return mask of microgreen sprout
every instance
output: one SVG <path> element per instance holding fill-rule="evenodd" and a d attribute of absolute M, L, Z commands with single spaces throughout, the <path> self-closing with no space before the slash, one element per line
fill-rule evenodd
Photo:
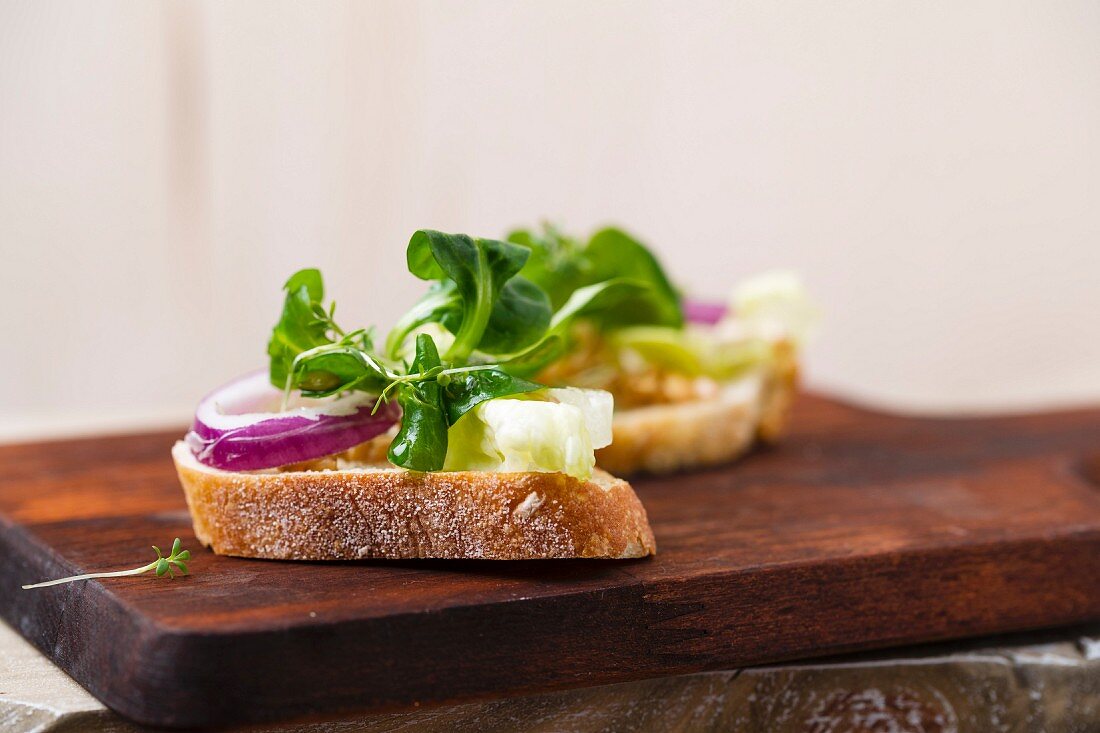
<path fill-rule="evenodd" d="M 389 401 L 389 395 L 395 387 L 406 384 L 415 384 L 435 380 L 441 387 L 445 387 L 449 384 L 451 375 L 483 371 L 494 371 L 500 369 L 499 365 L 493 364 L 485 364 L 462 367 L 448 368 L 438 365 L 422 372 L 414 372 L 404 375 L 392 375 L 392 381 L 384 387 L 374 405 L 371 414 L 376 414 L 381 405 Z"/>
<path fill-rule="evenodd" d="M 46 587 L 78 581 L 99 578 L 108 578 L 140 575 L 153 570 L 158 577 L 166 575 L 174 579 L 173 565 L 182 575 L 187 575 L 189 571 L 186 563 L 191 557 L 189 550 L 181 550 L 181 542 L 179 538 L 175 538 L 169 556 L 164 556 L 160 548 L 152 546 L 157 555 L 157 559 L 146 565 L 132 569 L 119 571 L 83 574 L 34 584 L 22 585 L 22 589 L 28 589 Z"/>
<path fill-rule="evenodd" d="M 334 320 L 336 305 L 335 301 L 332 301 L 327 311 L 319 304 L 313 304 L 313 314 L 318 317 L 310 324 L 321 326 L 330 331 L 338 337 L 346 337 L 345 332 L 338 326 Z"/>

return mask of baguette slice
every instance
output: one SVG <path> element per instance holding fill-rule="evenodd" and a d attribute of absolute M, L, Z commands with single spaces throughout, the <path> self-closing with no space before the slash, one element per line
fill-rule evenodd
<path fill-rule="evenodd" d="M 374 464 L 355 464 L 335 470 L 229 472 L 200 465 L 183 442 L 176 443 L 172 453 L 199 540 L 219 554 L 274 559 L 309 560 L 407 559 L 420 558 L 467 559 L 638 558 L 657 551 L 645 510 L 629 484 L 597 469 L 589 482 L 558 473 L 418 472 Z"/>
<path fill-rule="evenodd" d="M 662 474 L 727 463 L 748 451 L 759 440 L 771 442 L 779 439 L 785 427 L 788 412 L 796 393 L 798 371 L 793 349 L 782 349 L 776 361 L 761 371 L 721 386 L 713 398 L 666 404 L 657 404 L 616 411 L 613 421 L 613 442 L 606 447 L 596 451 L 596 460 L 600 466 L 616 474 L 629 476 L 641 473 Z"/>

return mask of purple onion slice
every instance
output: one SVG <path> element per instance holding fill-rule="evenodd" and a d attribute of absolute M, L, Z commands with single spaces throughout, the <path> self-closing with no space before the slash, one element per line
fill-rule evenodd
<path fill-rule="evenodd" d="M 400 418 L 400 408 L 394 403 L 384 403 L 375 414 L 370 414 L 378 397 L 362 392 L 353 392 L 334 399 L 303 400 L 300 406 L 277 413 L 283 394 L 269 383 L 266 370 L 242 376 L 216 390 L 203 399 L 198 406 L 192 427 L 185 440 L 198 461 L 208 466 L 231 471 L 244 471 L 270 468 L 313 459 L 341 452 L 386 432 Z"/>
<path fill-rule="evenodd" d="M 719 302 L 684 299 L 682 304 L 684 316 L 687 322 L 709 325 L 717 324 L 728 313 L 728 305 Z"/>

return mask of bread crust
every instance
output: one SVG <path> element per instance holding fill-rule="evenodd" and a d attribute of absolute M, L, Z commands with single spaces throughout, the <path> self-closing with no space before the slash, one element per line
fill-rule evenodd
<path fill-rule="evenodd" d="M 595 452 L 599 466 L 618 475 L 661 474 L 727 463 L 748 451 L 758 440 L 775 441 L 781 436 L 796 391 L 798 372 L 793 348 L 781 343 L 777 349 L 777 359 L 764 371 L 751 378 L 757 380 L 753 389 L 746 390 L 743 382 L 721 388 L 713 399 L 654 405 L 616 411 L 613 421 L 613 443 Z"/>
<path fill-rule="evenodd" d="M 247 472 L 227 472 L 200 465 L 181 441 L 173 449 L 173 457 L 192 517 L 196 538 L 219 554 L 273 559 L 330 560 L 439 558 L 452 559 L 639 558 L 656 552 L 656 545 L 644 508 L 629 484 L 598 470 L 588 482 L 558 473 L 414 472 L 392 467 L 367 467 L 354 469 Z"/>

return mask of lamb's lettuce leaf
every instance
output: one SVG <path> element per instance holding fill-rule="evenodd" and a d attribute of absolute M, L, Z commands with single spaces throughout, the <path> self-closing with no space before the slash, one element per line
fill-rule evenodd
<path fill-rule="evenodd" d="M 590 313 L 606 312 L 607 306 L 628 301 L 645 291 L 647 287 L 643 282 L 619 278 L 615 278 L 576 289 L 552 317 L 550 325 L 541 339 L 524 350 L 503 360 L 500 365 L 509 372 L 519 375 L 533 375 L 563 356 L 569 348 L 568 329 L 576 319 Z"/>
<path fill-rule="evenodd" d="M 576 289 L 584 284 L 588 275 L 589 263 L 583 255 L 583 244 L 567 236 L 551 224 L 545 222 L 539 230 L 515 230 L 508 235 L 507 240 L 530 248 L 530 255 L 522 270 L 523 275 L 540 286 L 547 294 L 555 311 L 560 309 Z"/>
<path fill-rule="evenodd" d="M 479 369 L 453 375 L 445 379 L 443 389 L 447 421 L 448 425 L 454 425 L 461 417 L 481 403 L 491 399 L 530 392 L 544 389 L 543 385 L 520 378 L 499 369 Z"/>
<path fill-rule="evenodd" d="M 620 229 L 605 228 L 592 235 L 584 251 L 585 256 L 590 264 L 589 283 L 615 278 L 627 279 L 646 284 L 647 288 L 638 292 L 636 297 L 613 304 L 606 310 L 598 314 L 599 321 L 606 325 L 622 325 L 647 324 L 679 327 L 683 325 L 683 319 L 680 296 L 671 283 L 657 259 L 642 243 Z"/>
<path fill-rule="evenodd" d="M 530 256 L 530 249 L 512 243 L 486 239 L 475 239 L 463 234 L 447 234 L 432 230 L 422 230 L 415 232 L 408 246 L 407 259 L 410 272 L 422 279 L 453 284 L 453 297 L 445 304 L 439 303 L 433 313 L 442 325 L 456 335 L 444 358 L 448 362 L 465 362 L 475 350 L 493 354 L 526 346 L 536 341 L 548 326 L 551 315 L 550 301 L 540 288 L 523 278 L 516 277 Z"/>
<path fill-rule="evenodd" d="M 397 388 L 399 393 L 398 399 L 402 410 L 401 426 L 389 448 L 388 457 L 393 464 L 417 471 L 434 471 L 442 468 L 447 454 L 448 426 L 444 411 L 442 391 L 438 381 L 429 379 L 402 384 Z M 442 367 L 439 354 L 430 335 L 420 333 L 416 342 L 416 355 L 412 365 L 412 371 L 426 373 Z"/>
<path fill-rule="evenodd" d="M 462 300 L 454 280 L 441 280 L 433 283 L 423 297 L 408 311 L 400 318 L 388 335 L 386 341 L 386 356 L 394 361 L 399 360 L 407 340 L 418 328 L 430 323 L 441 323 L 444 319 L 461 312 Z"/>
<path fill-rule="evenodd" d="M 683 323 L 680 295 L 672 285 L 658 260 L 645 245 L 621 229 L 610 227 L 599 230 L 584 244 L 563 234 L 552 225 L 544 225 L 540 230 L 515 230 L 508 235 L 508 240 L 530 248 L 531 254 L 520 273 L 547 292 L 555 309 L 561 309 L 577 289 L 616 278 L 632 280 L 642 285 L 631 297 L 608 303 L 602 308 L 590 308 L 585 317 L 606 329 L 632 325 L 656 325 L 680 327 Z"/>

